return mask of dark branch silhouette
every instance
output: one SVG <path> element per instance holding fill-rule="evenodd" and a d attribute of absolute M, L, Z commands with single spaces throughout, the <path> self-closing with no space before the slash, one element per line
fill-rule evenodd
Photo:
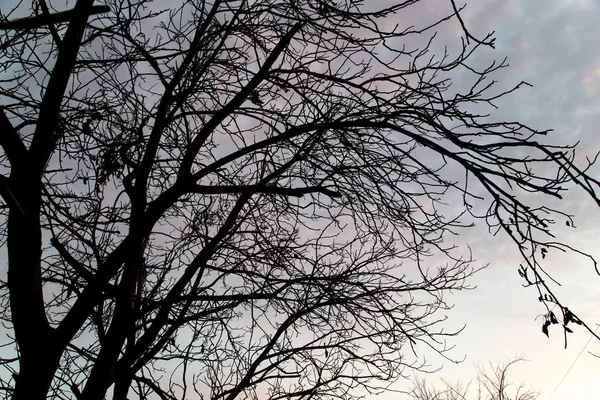
<path fill-rule="evenodd" d="M 36 29 L 50 25 L 69 21 L 78 14 L 76 9 L 71 9 L 51 14 L 44 14 L 31 17 L 28 17 L 10 21 L 0 21 L 0 30 L 25 30 Z M 97 5 L 92 7 L 90 13 L 89 11 L 88 16 L 110 12 L 110 7 L 106 5 Z"/>
<path fill-rule="evenodd" d="M 454 383 L 443 380 L 441 388 L 429 384 L 426 379 L 416 380 L 414 386 L 409 395 L 411 399 L 416 400 L 534 400 L 538 399 L 539 393 L 528 385 L 522 382 L 516 383 L 508 377 L 510 368 L 517 362 L 527 362 L 522 358 L 516 358 L 503 365 L 490 365 L 487 372 L 484 367 L 476 366 L 477 376 L 476 380 L 467 383 L 461 382 Z"/>

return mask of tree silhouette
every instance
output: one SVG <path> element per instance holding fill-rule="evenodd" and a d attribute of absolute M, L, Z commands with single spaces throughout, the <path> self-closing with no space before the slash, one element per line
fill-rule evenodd
<path fill-rule="evenodd" d="M 410 393 L 410 398 L 414 400 L 465 400 L 469 399 L 478 400 L 536 400 L 540 394 L 523 383 L 515 384 L 508 377 L 508 373 L 511 366 L 518 362 L 523 361 L 523 358 L 517 358 L 503 365 L 495 365 L 490 364 L 491 371 L 487 371 L 482 367 L 476 367 L 478 375 L 475 384 L 472 383 L 464 384 L 460 382 L 454 383 L 443 381 L 443 388 L 437 388 L 431 385 L 424 379 L 414 381 L 414 387 Z"/>
<path fill-rule="evenodd" d="M 1 34 L 0 193 L 3 199 L 1 238 L 8 255 L 8 273 L 1 287 L 3 334 L 0 385 L 5 397 L 14 399 L 197 398 L 228 400 L 239 398 L 343 398 L 378 391 L 408 368 L 421 369 L 420 349 L 426 346 L 444 354 L 448 333 L 442 327 L 445 291 L 462 288 L 473 269 L 469 252 L 443 240 L 477 218 L 512 237 L 525 259 L 520 274 L 539 290 L 544 304 L 559 304 L 542 276 L 539 249 L 569 248 L 549 240 L 552 218 L 572 219 L 565 212 L 527 203 L 527 191 L 558 198 L 566 183 L 579 186 L 595 200 L 598 183 L 574 163 L 574 148 L 545 144 L 545 134 L 515 122 L 498 122 L 476 112 L 509 92 L 496 93 L 487 77 L 506 64 L 494 63 L 480 72 L 469 65 L 472 53 L 482 46 L 493 46 L 491 35 L 479 40 L 466 30 L 457 5 L 450 0 L 446 16 L 420 27 L 396 19 L 419 2 L 411 0 L 389 4 L 331 0 L 185 1 L 171 8 L 142 1 L 109 2 L 110 12 L 98 14 L 92 0 L 78 0 L 66 18 L 43 18 L 61 13 L 56 6 L 40 0 L 33 5 L 28 20 L 45 22 L 21 29 L 6 28 Z M 451 23 L 463 28 L 464 40 L 456 54 L 431 55 L 436 28 Z M 456 91 L 451 85 L 450 74 L 459 70 L 472 75 L 474 84 Z M 580 321 L 570 310 L 570 321 Z"/>

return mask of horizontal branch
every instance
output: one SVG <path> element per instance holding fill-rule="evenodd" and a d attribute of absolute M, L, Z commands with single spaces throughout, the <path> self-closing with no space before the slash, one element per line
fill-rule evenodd
<path fill-rule="evenodd" d="M 47 25 L 69 21 L 73 18 L 78 16 L 78 10 L 74 9 L 59 12 L 47 15 L 41 15 L 9 21 L 4 21 L 0 22 L 0 30 L 11 30 L 34 29 L 40 28 Z M 87 15 L 92 15 L 109 12 L 110 11 L 110 7 L 106 5 L 94 5 Z"/>
<path fill-rule="evenodd" d="M 329 189 L 325 187 L 317 186 L 311 187 L 289 188 L 267 185 L 239 185 L 217 186 L 212 186 L 196 185 L 189 191 L 193 193 L 204 194 L 249 194 L 256 193 L 275 194 L 296 197 L 301 197 L 304 195 L 312 193 L 321 193 L 334 198 L 338 198 L 342 196 L 340 192 Z"/>

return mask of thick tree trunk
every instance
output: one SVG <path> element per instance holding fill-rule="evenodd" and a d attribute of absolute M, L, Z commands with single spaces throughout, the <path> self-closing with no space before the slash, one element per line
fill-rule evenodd
<path fill-rule="evenodd" d="M 12 193 L 15 202 L 10 209 L 7 228 L 8 234 L 7 248 L 8 252 L 8 286 L 10 294 L 10 304 L 15 337 L 20 353 L 19 367 L 13 399 L 41 400 L 46 398 L 53 377 L 58 367 L 62 349 L 57 344 L 55 332 L 49 325 L 45 312 L 41 278 L 41 235 L 39 213 L 41 191 L 36 184 L 24 185 L 18 183 L 33 181 L 17 174 L 10 181 L 6 188 Z"/>
<path fill-rule="evenodd" d="M 70 337 L 59 340 L 55 329 L 51 327 L 47 319 L 42 286 L 42 234 L 40 214 L 42 199 L 42 174 L 50 160 L 59 137 L 57 129 L 61 105 L 80 47 L 88 17 L 92 13 L 94 0 L 78 0 L 69 15 L 70 22 L 60 46 L 57 58 L 40 106 L 36 129 L 27 152 L 14 128 L 11 147 L 18 152 L 11 155 L 11 177 L 0 184 L 0 193 L 10 207 L 7 230 L 8 268 L 8 287 L 10 295 L 11 316 L 16 342 L 19 349 L 19 370 L 12 399 L 42 400 L 46 399 L 50 385 L 58 367 L 61 355 Z M 10 127 L 10 122 L 3 120 L 4 128 Z"/>
<path fill-rule="evenodd" d="M 127 400 L 127 396 L 131 385 L 133 380 L 131 375 L 128 374 L 127 376 L 119 377 L 116 380 L 113 393 L 113 400 Z"/>
<path fill-rule="evenodd" d="M 14 400 L 44 400 L 47 398 L 49 389 L 59 363 L 61 352 L 55 350 L 48 347 L 44 348 L 41 346 L 35 350 L 37 354 L 22 355 L 20 362 L 20 371 L 16 378 L 15 388 L 12 398 Z"/>

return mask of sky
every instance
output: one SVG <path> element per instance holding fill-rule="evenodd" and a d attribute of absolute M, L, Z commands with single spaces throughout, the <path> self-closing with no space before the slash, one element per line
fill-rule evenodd
<path fill-rule="evenodd" d="M 564 143 L 580 142 L 579 156 L 590 155 L 600 149 L 600 64 L 600 2 L 592 0 L 514 0 L 486 1 L 470 1 L 464 13 L 466 24 L 476 36 L 483 37 L 487 32 L 495 31 L 496 49 L 479 53 L 481 62 L 508 57 L 509 67 L 493 77 L 508 88 L 523 80 L 533 85 L 522 89 L 497 104 L 497 117 L 523 122 L 538 129 L 554 128 L 553 140 Z M 570 334 L 566 350 L 560 329 L 551 330 L 549 339 L 541 332 L 543 308 L 534 289 L 523 288 L 517 269 L 519 262 L 515 248 L 502 237 L 481 236 L 481 231 L 463 233 L 461 238 L 472 246 L 475 258 L 483 264 L 490 263 L 489 267 L 476 275 L 470 283 L 478 286 L 475 290 L 455 294 L 447 298 L 455 307 L 449 314 L 448 326 L 458 328 L 466 324 L 465 330 L 452 342 L 456 347 L 451 354 L 458 359 L 465 357 L 465 361 L 457 365 L 432 356 L 428 359 L 432 365 L 444 365 L 440 372 L 424 377 L 434 384 L 441 380 L 466 382 L 476 377 L 475 365 L 504 364 L 518 355 L 528 360 L 511 367 L 509 378 L 514 381 L 527 383 L 540 393 L 539 400 L 600 399 L 600 358 L 593 357 L 590 352 L 600 355 L 600 342 L 581 328 Z M 582 258 L 552 254 L 551 272 L 562 284 L 558 291 L 563 302 L 583 318 L 594 329 L 600 322 L 600 276 L 596 275 L 591 264 Z M 585 199 L 582 193 L 573 192 L 566 196 L 561 206 L 576 215 L 576 229 L 560 228 L 561 237 L 600 257 L 599 232 L 600 210 Z M 395 387 L 410 388 L 410 382 L 401 382 Z"/>
<path fill-rule="evenodd" d="M 557 142 L 569 143 L 581 141 L 579 155 L 589 155 L 600 148 L 599 132 L 600 122 L 600 45 L 596 42 L 600 36 L 600 0 L 471 0 L 464 13 L 465 23 L 476 36 L 482 37 L 488 32 L 495 31 L 496 47 L 494 51 L 483 50 L 478 56 L 482 63 L 507 57 L 510 67 L 494 75 L 501 85 L 512 86 L 523 80 L 532 84 L 498 103 L 497 117 L 520 121 L 539 129 L 553 128 Z M 447 300 L 456 305 L 448 314 L 448 329 L 466 327 L 451 343 L 456 346 L 451 355 L 464 361 L 457 365 L 432 355 L 429 360 L 432 366 L 444 366 L 439 372 L 425 377 L 434 384 L 442 378 L 451 382 L 471 380 L 476 376 L 474 365 L 502 364 L 519 355 L 527 360 L 512 367 L 510 379 L 527 383 L 540 392 L 539 400 L 600 399 L 600 358 L 593 357 L 590 352 L 600 355 L 600 341 L 590 340 L 590 334 L 579 328 L 571 335 L 566 350 L 560 329 L 551 330 L 549 339 L 541 332 L 543 308 L 538 302 L 535 290 L 523 288 L 517 269 L 519 262 L 515 249 L 505 238 L 482 235 L 480 231 L 468 231 L 460 237 L 473 248 L 474 257 L 482 264 L 491 263 L 488 268 L 478 273 L 470 282 L 477 289 L 451 295 Z M 587 260 L 557 255 L 553 255 L 552 273 L 563 285 L 558 291 L 563 301 L 592 327 L 600 323 L 600 278 Z M 581 193 L 573 193 L 565 197 L 562 207 L 576 214 L 577 229 L 561 228 L 561 236 L 600 258 L 599 233 L 600 209 L 584 199 Z M 425 1 L 432 13 L 442 0 Z M 408 389 L 411 381 L 399 381 L 393 388 Z M 387 393 L 376 398 L 397 399 L 399 395 Z M 9 0 L 0 0 L 0 8 L 4 9 Z"/>

